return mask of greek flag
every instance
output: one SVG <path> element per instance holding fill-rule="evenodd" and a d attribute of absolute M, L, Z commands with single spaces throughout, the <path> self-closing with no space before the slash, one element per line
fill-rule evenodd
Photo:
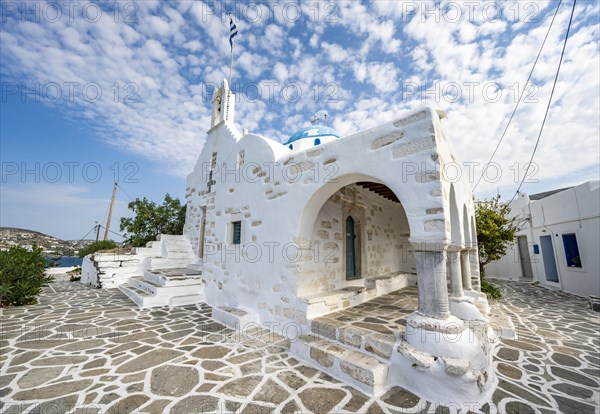
<path fill-rule="evenodd" d="M 233 21 L 233 20 L 230 14 L 230 33 L 229 40 L 231 48 L 232 49 L 233 49 L 234 37 L 238 34 L 237 27 Z"/>

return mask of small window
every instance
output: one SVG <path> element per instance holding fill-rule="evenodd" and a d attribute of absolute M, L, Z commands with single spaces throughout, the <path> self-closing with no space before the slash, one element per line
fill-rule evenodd
<path fill-rule="evenodd" d="M 293 144 L 290 144 L 289 147 L 290 150 L 293 150 Z"/>
<path fill-rule="evenodd" d="M 316 138 L 314 141 L 314 146 L 320 145 L 321 143 L 321 142 L 320 138 Z"/>
<path fill-rule="evenodd" d="M 576 236 L 573 232 L 569 234 L 563 234 L 562 236 L 565 253 L 566 258 L 567 266 L 570 267 L 582 268 L 582 263 L 578 247 Z"/>
<path fill-rule="evenodd" d="M 232 244 L 237 245 L 241 244 L 241 221 L 234 221 L 236 222 L 232 222 Z"/>
<path fill-rule="evenodd" d="M 237 168 L 240 168 L 244 166 L 245 162 L 245 150 L 243 150 L 239 152 L 237 160 Z"/>

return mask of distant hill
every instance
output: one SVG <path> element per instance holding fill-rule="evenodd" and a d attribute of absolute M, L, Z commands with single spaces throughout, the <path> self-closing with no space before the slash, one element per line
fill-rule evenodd
<path fill-rule="evenodd" d="M 63 240 L 37 231 L 25 229 L 8 227 L 0 227 L 0 249 L 3 250 L 15 245 L 26 247 L 34 245 L 41 247 L 46 254 L 56 254 L 66 256 L 77 254 L 78 250 L 88 244 L 95 240 L 72 241 L 74 240 Z"/>

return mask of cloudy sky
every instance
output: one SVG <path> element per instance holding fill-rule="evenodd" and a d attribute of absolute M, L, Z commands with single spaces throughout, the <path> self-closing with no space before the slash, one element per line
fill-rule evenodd
<path fill-rule="evenodd" d="M 158 202 L 167 193 L 183 198 L 186 175 L 192 168 L 204 142 L 209 122 L 211 88 L 229 75 L 228 11 L 232 13 L 239 30 L 235 47 L 232 83 L 237 96 L 236 125 L 283 142 L 307 123 L 315 112 L 328 113 L 328 123 L 343 135 L 393 119 L 405 111 L 425 104 L 448 111 L 446 130 L 460 160 L 466 165 L 463 171 L 475 187 L 525 86 L 524 99 L 485 177 L 474 192 L 479 199 L 499 193 L 510 200 L 524 174 L 543 119 L 568 24 L 572 1 L 563 0 L 529 85 L 524 85 L 559 1 L 480 2 L 360 1 L 250 2 L 153 1 L 59 2 L 1 2 L 0 63 L 2 94 L 0 118 L 2 172 L 0 225 L 36 229 L 62 238 L 77 239 L 106 218 L 113 180 L 120 183 L 112 226 L 115 231 L 130 199 L 145 196 Z M 522 191 L 535 193 L 599 178 L 599 7 L 597 1 L 578 1 L 552 105 L 532 168 Z"/>

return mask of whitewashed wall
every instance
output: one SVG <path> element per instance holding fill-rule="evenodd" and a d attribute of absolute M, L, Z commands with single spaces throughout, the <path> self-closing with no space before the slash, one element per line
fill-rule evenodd
<path fill-rule="evenodd" d="M 572 188 L 541 199 L 530 201 L 528 196 L 524 195 L 512 205 L 512 213 L 522 218 L 531 216 L 531 221 L 526 223 L 525 228 L 516 235 L 527 237 L 533 273 L 533 279 L 548 287 L 583 296 L 600 295 L 600 256 L 597 251 L 600 244 L 600 201 L 599 180 L 587 182 Z M 509 279 L 515 279 L 523 277 L 518 248 L 516 243 L 502 259 L 486 266 L 486 276 Z M 549 282 L 546 277 L 539 237 L 551 234 L 559 278 L 559 283 Z M 568 267 L 561 235 L 575 232 L 582 261 L 582 268 Z M 533 244 L 540 246 L 540 254 L 534 254 Z"/>

